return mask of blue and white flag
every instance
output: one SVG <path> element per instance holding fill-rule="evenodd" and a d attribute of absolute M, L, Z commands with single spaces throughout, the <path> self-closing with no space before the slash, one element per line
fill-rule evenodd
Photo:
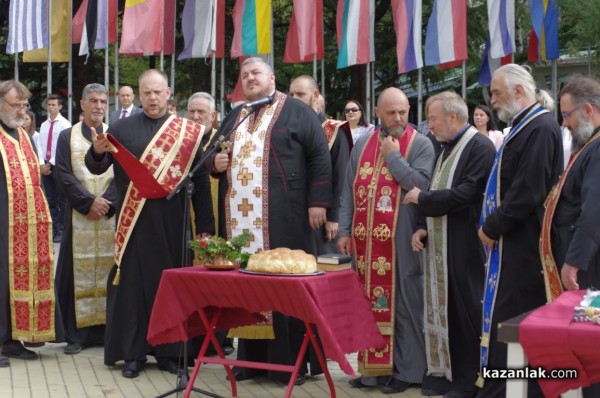
<path fill-rule="evenodd" d="M 47 24 L 47 0 L 11 0 L 9 7 L 9 30 L 6 53 L 11 54 L 48 47 L 49 38 Z"/>
<path fill-rule="evenodd" d="M 515 31 L 514 0 L 488 0 L 488 15 L 490 42 L 490 54 L 492 58 L 501 58 L 514 52 L 515 46 Z"/>

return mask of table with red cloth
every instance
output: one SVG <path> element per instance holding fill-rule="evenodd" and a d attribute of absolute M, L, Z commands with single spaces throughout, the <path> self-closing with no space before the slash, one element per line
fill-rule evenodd
<path fill-rule="evenodd" d="M 556 397 L 569 390 L 587 386 L 600 381 L 600 326 L 589 322 L 573 322 L 574 307 L 579 305 L 586 291 L 576 291 L 564 292 L 552 302 L 535 310 L 520 323 L 519 328 L 520 342 L 527 356 L 530 366 L 536 367 L 540 366 L 548 371 L 555 369 L 577 369 L 579 378 L 573 379 L 539 379 L 539 383 L 546 397 Z"/>
<path fill-rule="evenodd" d="M 367 298 L 354 271 L 350 270 L 331 272 L 320 275 L 291 277 L 247 274 L 237 271 L 211 271 L 202 266 L 164 270 L 162 275 L 151 316 L 147 340 L 153 345 L 183 341 L 206 333 L 206 319 L 213 319 L 215 331 L 252 324 L 265 319 L 259 312 L 273 310 L 303 320 L 308 325 L 315 325 L 326 356 L 337 361 L 344 373 L 354 376 L 354 371 L 344 355 L 365 349 L 383 347 L 384 342 L 371 311 L 372 304 Z"/>

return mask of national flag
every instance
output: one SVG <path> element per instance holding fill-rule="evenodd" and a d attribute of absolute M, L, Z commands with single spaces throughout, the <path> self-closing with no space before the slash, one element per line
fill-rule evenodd
<path fill-rule="evenodd" d="M 48 43 L 47 12 L 48 7 L 46 0 L 11 0 L 9 7 L 9 29 L 6 53 L 11 54 L 47 47 Z"/>
<path fill-rule="evenodd" d="M 425 65 L 436 65 L 456 61 L 466 60 L 468 58 L 467 51 L 467 9 L 466 0 L 435 0 L 428 24 L 425 46 Z"/>
<path fill-rule="evenodd" d="M 235 87 L 232 93 L 227 94 L 227 98 L 231 101 L 232 105 L 238 102 L 246 102 L 246 98 L 244 94 L 241 79 L 241 74 L 238 74 L 238 79 Z M 245 56 L 242 56 L 238 58 L 240 70 L 243 63 L 249 57 Z"/>
<path fill-rule="evenodd" d="M 493 74 L 500 66 L 505 65 L 511 63 L 512 57 L 512 53 L 505 56 L 501 58 L 492 58 L 490 52 L 490 42 L 491 42 L 489 34 L 486 40 L 484 52 L 481 59 L 481 64 L 478 79 L 478 83 L 482 85 L 489 85 L 491 82 Z"/>
<path fill-rule="evenodd" d="M 396 36 L 396 48 L 398 67 L 398 74 L 405 73 L 417 69 L 422 68 L 423 62 L 421 46 L 422 34 L 422 0 L 392 0 L 392 14 Z"/>
<path fill-rule="evenodd" d="M 540 57 L 538 52 L 539 42 L 534 30 L 533 27 L 530 31 L 528 45 L 528 53 L 527 60 L 534 63 L 539 62 Z"/>
<path fill-rule="evenodd" d="M 129 55 L 156 54 L 162 52 L 167 55 L 171 54 L 174 49 L 174 34 L 175 0 L 126 0 L 122 24 L 121 43 L 119 53 Z"/>
<path fill-rule="evenodd" d="M 515 18 L 514 13 L 515 11 L 514 0 L 488 0 L 488 20 L 490 39 L 490 52 L 492 58 L 500 58 L 512 53 L 515 51 Z"/>
<path fill-rule="evenodd" d="M 71 0 L 52 0 L 50 43 L 52 47 L 52 62 L 69 62 L 71 58 L 71 20 L 72 16 L 71 7 Z M 48 46 L 45 48 L 23 52 L 23 62 L 48 62 Z"/>
<path fill-rule="evenodd" d="M 294 63 L 309 62 L 313 60 L 315 53 L 318 60 L 323 59 L 324 54 L 323 49 L 323 0 L 318 0 L 311 2 L 304 0 L 294 0 L 292 14 L 288 30 L 285 50 L 283 60 L 284 63 Z"/>
<path fill-rule="evenodd" d="M 374 41 L 374 31 L 375 5 L 374 1 L 368 0 L 338 0 L 336 23 L 337 27 L 338 56 L 337 65 L 338 69 L 343 68 L 357 64 L 366 64 L 375 60 Z"/>
<path fill-rule="evenodd" d="M 539 61 L 554 60 L 559 58 L 558 20 L 558 9 L 556 0 L 530 0 L 530 11 L 533 29 L 535 33 L 538 42 L 537 49 Z"/>
<path fill-rule="evenodd" d="M 210 57 L 214 54 L 216 55 L 219 44 L 223 47 L 224 35 L 224 24 L 219 21 L 224 20 L 225 0 L 187 0 L 184 6 L 182 21 L 182 28 L 184 39 L 184 49 L 178 59 Z"/>
<path fill-rule="evenodd" d="M 236 0 L 233 11 L 234 33 L 231 49 L 231 57 L 234 58 L 244 55 L 252 55 L 267 54 L 271 53 L 272 6 L 271 0 Z"/>
<path fill-rule="evenodd" d="M 84 0 L 72 20 L 72 43 L 76 44 L 80 43 L 79 55 L 86 55 L 90 51 L 96 49 L 105 49 L 108 44 L 116 41 L 117 5 L 117 0 L 100 1 L 96 0 Z"/>

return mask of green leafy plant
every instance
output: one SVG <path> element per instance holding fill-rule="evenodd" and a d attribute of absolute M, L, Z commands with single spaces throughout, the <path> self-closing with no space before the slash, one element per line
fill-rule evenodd
<path fill-rule="evenodd" d="M 253 238 L 253 234 L 248 231 L 234 237 L 230 241 L 218 236 L 212 236 L 196 240 L 190 241 L 190 246 L 199 256 L 202 264 L 213 264 L 216 257 L 221 256 L 232 263 L 245 267 L 250 256 L 250 253 L 241 252 L 244 246 Z"/>

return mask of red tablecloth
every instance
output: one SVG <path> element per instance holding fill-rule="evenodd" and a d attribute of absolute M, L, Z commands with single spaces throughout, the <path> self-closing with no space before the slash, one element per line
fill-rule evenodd
<path fill-rule="evenodd" d="M 563 392 L 580 387 L 585 387 L 600 380 L 600 326 L 586 322 L 572 322 L 574 307 L 580 303 L 585 293 L 583 290 L 574 292 L 565 292 L 551 303 L 536 310 L 521 322 L 519 326 L 520 342 L 528 359 L 530 366 L 541 366 L 549 371 L 553 369 L 578 369 L 578 379 L 548 380 L 539 380 L 540 385 L 546 397 L 557 397 Z"/>
<path fill-rule="evenodd" d="M 197 309 L 203 309 L 210 318 L 217 307 L 224 308 L 215 329 L 220 330 L 253 323 L 262 319 L 258 312 L 273 310 L 304 320 L 316 325 L 326 356 L 338 362 L 345 373 L 355 375 L 344 354 L 373 347 L 381 348 L 384 342 L 370 310 L 371 306 L 362 289 L 355 273 L 351 270 L 324 273 L 324 275 L 300 277 L 270 276 L 245 274 L 238 271 L 209 271 L 204 266 L 164 270 L 152 312 L 147 339 L 153 345 L 185 340 L 206 333 L 197 313 Z"/>

